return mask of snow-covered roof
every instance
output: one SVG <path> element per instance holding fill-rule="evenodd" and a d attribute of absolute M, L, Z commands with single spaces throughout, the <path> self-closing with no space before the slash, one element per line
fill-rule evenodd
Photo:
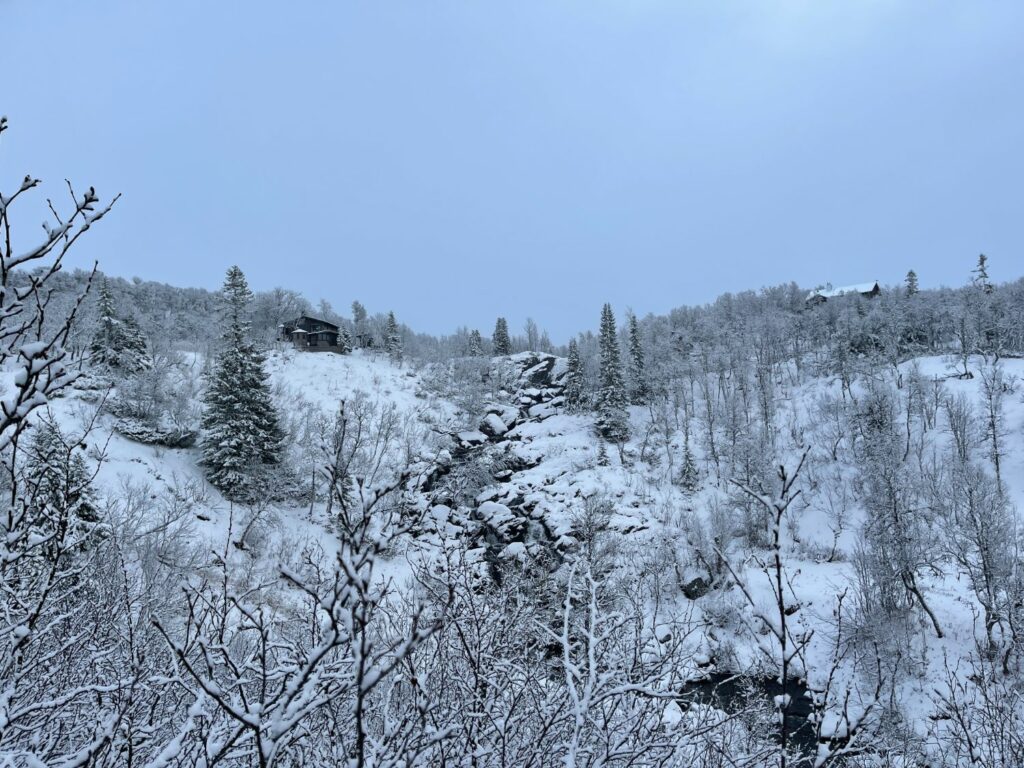
<path fill-rule="evenodd" d="M 808 300 L 816 297 L 827 298 L 833 298 L 848 294 L 868 294 L 880 289 L 878 281 L 870 282 L 838 287 L 828 286 L 810 291 L 807 296 Z"/>
<path fill-rule="evenodd" d="M 296 319 L 296 323 L 302 320 L 306 320 L 333 328 L 340 328 L 337 324 L 333 323 L 322 318 L 310 315 L 302 315 Z"/>

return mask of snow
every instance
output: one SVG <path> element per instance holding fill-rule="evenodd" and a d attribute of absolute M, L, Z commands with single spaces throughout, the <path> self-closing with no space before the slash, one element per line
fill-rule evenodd
<path fill-rule="evenodd" d="M 872 292 L 880 286 L 876 280 L 872 282 L 862 283 L 838 287 L 827 286 L 827 287 L 810 291 L 807 295 L 808 300 L 816 297 L 829 298 L 835 298 L 843 295 L 852 294 L 866 294 Z"/>
<path fill-rule="evenodd" d="M 508 430 L 507 426 L 501 418 L 495 414 L 492 413 L 487 415 L 484 420 L 491 434 L 497 436 L 504 435 Z"/>
<path fill-rule="evenodd" d="M 679 534 L 687 514 L 705 520 L 717 491 L 707 488 L 691 498 L 657 473 L 622 463 L 614 450 L 609 450 L 609 466 L 597 466 L 598 445 L 590 416 L 566 414 L 552 402 L 534 403 L 544 388 L 530 386 L 521 393 L 528 404 L 523 419 L 508 429 L 522 411 L 500 403 L 483 418 L 493 438 L 476 429 L 457 433 L 457 440 L 483 451 L 497 439 L 528 464 L 481 494 L 475 514 L 497 530 L 524 518 L 513 502 L 527 506 L 531 520 L 542 521 L 559 547 L 573 547 L 578 519 L 592 499 L 607 499 L 612 505 L 606 527 L 622 534 L 638 552 L 652 552 Z M 360 392 L 376 401 L 393 404 L 404 417 L 435 425 L 447 423 L 457 414 L 454 405 L 424 393 L 420 376 L 371 354 L 322 355 L 286 350 L 270 354 L 266 366 L 275 389 L 284 402 L 302 402 L 332 414 L 342 401 Z M 203 481 L 196 449 L 169 449 L 137 444 L 113 432 L 111 420 L 102 420 L 92 445 L 101 446 L 105 457 L 95 483 L 113 497 L 128 487 L 178 493 L 190 483 L 203 487 L 202 497 L 193 511 L 195 536 L 222 543 L 228 532 L 230 505 Z M 820 670 L 828 668 L 828 628 L 837 594 L 854 581 L 849 559 L 826 562 L 811 554 L 815 548 L 828 548 L 832 541 L 825 509 L 815 498 L 784 521 L 801 545 L 787 538 L 787 564 L 798 609 L 791 618 L 793 625 L 816 631 L 808 652 L 810 688 L 821 687 Z M 977 639 L 973 597 L 966 581 L 952 567 L 926 582 L 933 608 L 946 632 L 941 640 L 923 631 L 918 638 L 921 658 L 919 674 L 903 683 L 902 701 L 919 723 L 926 722 L 933 704 L 932 692 L 941 683 L 945 661 L 967 658 Z M 1005 400 L 1006 426 L 1004 476 L 1011 499 L 1018 509 L 1024 508 L 1024 403 L 1019 389 Z M 708 632 L 700 638 L 701 655 L 709 661 L 729 654 L 737 666 L 760 664 L 761 649 L 734 626 Z M 810 440 L 820 425 L 814 424 L 807 405 L 823 394 L 838 392 L 838 383 L 822 377 L 792 389 L 780 403 L 779 424 L 795 418 Z M 957 378 L 948 357 L 925 357 L 901 364 L 900 371 L 906 376 L 914 365 L 926 378 L 940 381 L 950 394 L 962 393 L 977 405 L 981 402 L 981 377 Z M 316 541 L 329 550 L 333 537 L 320 520 L 311 519 L 306 508 L 286 507 L 275 510 L 279 541 Z M 739 573 L 759 608 L 769 615 L 773 602 L 772 585 L 752 558 L 739 563 Z M 48 409 L 70 433 L 80 429 L 88 417 L 88 405 L 77 392 L 51 402 Z M 734 595 L 693 602 L 697 616 L 727 607 L 733 612 L 749 609 Z M 633 439 L 625 448 L 634 457 L 649 414 L 642 408 L 631 409 Z M 848 557 L 863 512 L 855 507 L 837 548 Z M 453 509 L 437 504 L 428 511 L 440 532 L 451 534 Z M 529 539 L 504 544 L 501 558 L 524 559 L 535 544 Z M 1003 360 L 1006 373 L 1024 383 L 1024 360 Z M 668 723 L 678 722 L 684 715 L 669 708 L 664 714 Z"/>
<path fill-rule="evenodd" d="M 453 412 L 452 406 L 418 395 L 420 378 L 392 365 L 385 359 L 358 352 L 348 356 L 304 353 L 288 349 L 268 354 L 266 367 L 272 385 L 290 405 L 300 400 L 330 415 L 336 413 L 341 401 L 360 393 L 375 401 L 393 404 L 404 418 L 441 421 Z M 191 513 L 195 534 L 216 544 L 222 544 L 228 533 L 231 504 L 205 481 L 198 448 L 176 449 L 143 444 L 127 439 L 114 429 L 116 418 L 105 416 L 89 440 L 96 450 L 102 450 L 103 460 L 94 482 L 99 491 L 113 497 L 121 496 L 127 487 L 154 498 L 165 492 L 181 496 L 194 487 L 200 497 Z M 275 511 L 281 539 L 316 540 L 330 550 L 333 546 L 333 536 L 317 521 L 309 519 L 307 507 L 283 507 Z M 64 432 L 79 435 L 92 417 L 95 406 L 83 399 L 83 392 L 71 391 L 63 397 L 55 399 L 41 410 L 53 416 Z M 19 369 L 15 368 L 3 372 L 3 391 L 9 392 Z M 193 371 L 202 370 L 202 359 L 190 360 Z"/>

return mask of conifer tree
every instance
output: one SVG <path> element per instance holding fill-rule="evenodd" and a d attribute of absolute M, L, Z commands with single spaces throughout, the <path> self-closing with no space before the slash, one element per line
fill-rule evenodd
<path fill-rule="evenodd" d="M 400 363 L 403 358 L 403 352 L 402 335 L 398 325 L 393 311 L 389 311 L 385 329 L 385 339 L 386 351 L 393 362 Z"/>
<path fill-rule="evenodd" d="M 129 316 L 123 319 L 124 331 L 123 362 L 126 368 L 134 371 L 147 370 L 152 367 L 152 361 L 148 352 L 145 336 L 134 317 Z"/>
<path fill-rule="evenodd" d="M 367 312 L 364 306 L 358 301 L 352 301 L 352 308 L 354 331 L 354 341 L 356 348 L 366 348 L 370 346 L 372 337 L 369 328 Z"/>
<path fill-rule="evenodd" d="M 570 412 L 579 412 L 585 404 L 585 385 L 583 368 L 579 353 L 578 345 L 575 339 L 569 341 L 566 381 L 563 396 L 566 409 Z"/>
<path fill-rule="evenodd" d="M 483 347 L 482 336 L 479 330 L 473 329 L 469 335 L 469 347 L 468 352 L 469 356 L 476 357 L 484 356 Z"/>
<path fill-rule="evenodd" d="M 132 374 L 152 368 L 152 361 L 147 351 L 145 336 L 133 318 L 120 319 L 117 315 L 108 283 L 104 281 L 100 286 L 98 308 L 99 316 L 97 329 L 90 345 L 91 359 L 94 364 Z"/>
<path fill-rule="evenodd" d="M 82 457 L 78 441 L 67 439 L 55 421 L 45 417 L 34 426 L 24 454 L 25 459 L 22 469 L 22 486 L 24 490 L 26 522 L 37 536 L 51 538 L 43 547 L 42 552 L 52 562 L 62 550 L 66 552 L 88 548 L 92 533 L 103 529 L 96 528 L 100 520 L 99 505 L 92 483 L 93 476 Z"/>
<path fill-rule="evenodd" d="M 100 284 L 97 309 L 99 315 L 97 328 L 90 348 L 95 362 L 105 363 L 116 355 L 115 350 L 120 346 L 122 335 L 121 321 L 117 318 L 108 282 L 105 280 Z"/>
<path fill-rule="evenodd" d="M 699 487 L 699 472 L 691 448 L 688 436 L 685 438 L 683 462 L 681 467 L 678 481 L 681 486 L 686 492 L 691 493 L 695 492 Z"/>
<path fill-rule="evenodd" d="M 911 269 L 908 272 L 905 279 L 906 291 L 906 296 L 911 297 L 915 295 L 919 292 L 918 282 L 918 278 L 915 271 Z"/>
<path fill-rule="evenodd" d="M 983 290 L 984 293 L 989 294 L 993 292 L 993 286 L 989 278 L 987 271 L 987 256 L 981 253 L 978 258 L 976 269 L 972 270 L 973 277 L 971 283 Z"/>
<path fill-rule="evenodd" d="M 972 284 L 976 291 L 965 295 L 966 311 L 975 327 L 977 351 L 985 355 L 994 354 L 998 357 L 1001 353 L 1002 344 L 998 319 L 997 301 L 994 286 L 990 280 L 987 269 L 988 257 L 981 253 L 978 258 L 976 269 L 972 270 Z"/>
<path fill-rule="evenodd" d="M 611 305 L 606 303 L 602 310 L 599 341 L 600 355 L 600 381 L 596 399 L 597 417 L 597 429 L 601 436 L 615 442 L 624 442 L 628 437 L 628 419 L 626 411 L 626 395 L 621 366 L 617 329 Z"/>
<path fill-rule="evenodd" d="M 496 321 L 495 327 L 492 338 L 494 356 L 502 356 L 509 355 L 511 351 L 511 343 L 506 319 L 500 316 Z"/>
<path fill-rule="evenodd" d="M 630 354 L 629 367 L 631 391 L 631 399 L 634 404 L 642 404 L 646 402 L 649 396 L 641 334 L 638 321 L 634 314 L 629 315 L 629 350 Z"/>
<path fill-rule="evenodd" d="M 337 342 L 343 354 L 347 354 L 351 352 L 353 348 L 352 343 L 352 339 L 346 328 L 342 325 L 339 325 L 338 338 Z"/>
<path fill-rule="evenodd" d="M 94 523 L 100 521 L 98 507 L 90 473 L 76 443 L 68 440 L 55 422 L 44 419 L 36 425 L 26 454 L 25 473 L 30 489 L 28 496 L 35 511 L 53 518 L 64 518 L 79 530 L 83 529 L 83 523 Z"/>
<path fill-rule="evenodd" d="M 221 347 L 210 374 L 204 398 L 202 461 L 207 470 L 210 482 L 232 500 L 249 501 L 266 489 L 260 487 L 268 469 L 279 462 L 282 436 L 264 369 L 265 358 L 251 338 L 249 315 L 252 294 L 241 270 L 235 265 L 228 270 L 222 291 L 224 328 Z"/>

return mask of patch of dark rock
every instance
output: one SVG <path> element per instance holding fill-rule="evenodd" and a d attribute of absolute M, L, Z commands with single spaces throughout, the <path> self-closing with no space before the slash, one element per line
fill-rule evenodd
<path fill-rule="evenodd" d="M 711 581 L 703 576 L 699 576 L 682 585 L 682 592 L 689 600 L 696 600 L 706 595 L 711 589 Z"/>

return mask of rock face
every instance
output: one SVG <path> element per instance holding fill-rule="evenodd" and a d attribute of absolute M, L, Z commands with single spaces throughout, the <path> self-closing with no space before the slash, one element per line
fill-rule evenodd
<path fill-rule="evenodd" d="M 455 504 L 450 497 L 434 497 L 437 502 L 449 505 L 448 524 L 457 520 L 461 530 L 475 538 L 486 561 L 495 567 L 502 561 L 520 558 L 537 547 L 553 554 L 552 562 L 557 561 L 565 550 L 576 544 L 563 525 L 551 526 L 546 519 L 550 501 L 536 478 L 525 478 L 522 473 L 536 466 L 541 458 L 523 450 L 532 438 L 525 426 L 546 420 L 561 410 L 568 361 L 546 353 L 526 352 L 495 360 L 489 374 L 491 383 L 500 382 L 501 400 L 487 404 L 475 429 L 453 435 L 456 445 L 454 453 L 461 468 L 476 467 L 467 474 L 484 479 L 483 492 L 472 501 Z"/>
<path fill-rule="evenodd" d="M 516 404 L 529 415 L 529 410 L 539 405 L 551 405 L 556 406 L 561 403 L 568 368 L 566 360 L 547 353 L 525 352 L 510 357 L 508 363 L 513 367 L 516 385 L 515 400 Z M 535 419 L 540 415 L 539 411 L 534 415 Z"/>
<path fill-rule="evenodd" d="M 515 438 L 511 434 L 516 426 L 528 421 L 541 421 L 555 414 L 563 402 L 564 381 L 567 371 L 567 360 L 547 353 L 533 352 L 525 352 L 496 360 L 491 375 L 507 383 L 504 390 L 509 402 L 497 402 L 488 404 L 476 430 L 461 432 L 454 436 L 460 449 L 464 450 L 480 446 L 488 442 L 492 443 Z"/>

